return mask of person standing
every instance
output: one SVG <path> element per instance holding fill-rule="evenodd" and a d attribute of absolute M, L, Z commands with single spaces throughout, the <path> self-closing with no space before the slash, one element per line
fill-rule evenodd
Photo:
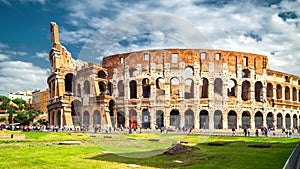
<path fill-rule="evenodd" d="M 255 134 L 257 138 L 259 136 L 259 132 L 257 128 L 256 127 L 256 131 Z"/>
<path fill-rule="evenodd" d="M 250 126 L 247 131 L 248 133 L 248 137 L 250 137 Z"/>
<path fill-rule="evenodd" d="M 243 129 L 244 131 L 245 138 L 247 135 L 247 128 L 246 127 Z"/>

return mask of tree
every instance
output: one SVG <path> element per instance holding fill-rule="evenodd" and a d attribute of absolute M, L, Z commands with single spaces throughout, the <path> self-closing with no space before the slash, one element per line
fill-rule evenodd
<path fill-rule="evenodd" d="M 28 111 L 18 112 L 17 113 L 17 114 L 14 119 L 14 122 L 19 123 L 23 125 L 28 125 L 32 124 L 33 121 L 35 117 L 41 114 L 43 114 L 43 112 L 39 110 L 26 110 Z"/>
<path fill-rule="evenodd" d="M 26 102 L 26 101 L 20 98 L 15 98 L 17 99 L 14 99 L 11 101 L 18 105 L 21 104 L 25 104 Z"/>
<path fill-rule="evenodd" d="M 4 96 L 0 96 L 0 101 L 2 101 L 1 108 L 3 110 L 7 110 L 7 109 L 9 105 L 10 99 L 8 97 Z"/>

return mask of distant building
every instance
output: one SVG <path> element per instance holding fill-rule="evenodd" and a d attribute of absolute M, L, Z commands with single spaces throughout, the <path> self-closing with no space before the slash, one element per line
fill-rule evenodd
<path fill-rule="evenodd" d="M 48 97 L 48 89 L 44 90 L 46 91 L 37 90 L 33 91 L 32 94 L 32 107 L 33 109 L 43 111 L 45 113 L 49 112 L 48 111 L 47 109 Z"/>
<path fill-rule="evenodd" d="M 32 98 L 32 92 L 27 90 L 24 92 L 22 92 L 10 93 L 8 97 L 9 99 L 13 100 L 17 98 L 19 98 L 25 100 L 27 104 L 28 103 L 31 104 Z"/>

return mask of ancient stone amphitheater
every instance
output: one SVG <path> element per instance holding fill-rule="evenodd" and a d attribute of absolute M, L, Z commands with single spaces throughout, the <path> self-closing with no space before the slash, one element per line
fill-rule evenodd
<path fill-rule="evenodd" d="M 49 55 L 49 59 L 51 63 L 51 74 L 47 80 L 49 87 L 49 99 L 48 108 L 50 125 L 57 126 L 79 126 L 90 129 L 95 126 L 132 127 L 152 128 L 165 126 L 174 129 L 189 128 L 193 126 L 197 129 L 228 129 L 241 127 L 260 128 L 265 125 L 271 128 L 290 128 L 298 126 L 300 116 L 299 112 L 300 100 L 300 77 L 293 75 L 273 70 L 268 67 L 268 57 L 262 55 L 231 51 L 196 49 L 171 49 L 149 50 L 114 55 L 105 57 L 102 61 L 102 66 L 95 63 L 87 63 L 73 59 L 68 51 L 60 44 L 58 34 L 58 27 L 55 23 L 51 23 L 52 48 Z"/>

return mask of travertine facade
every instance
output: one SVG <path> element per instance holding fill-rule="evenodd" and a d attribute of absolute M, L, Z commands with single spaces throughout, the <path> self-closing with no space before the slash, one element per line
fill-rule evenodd
<path fill-rule="evenodd" d="M 97 125 L 109 125 L 118 126 L 151 128 L 165 126 L 176 129 L 187 128 L 191 127 L 207 129 L 224 129 L 236 127 L 244 127 L 259 128 L 263 126 L 279 128 L 289 128 L 297 126 L 299 122 L 300 90 L 300 77 L 268 69 L 268 56 L 231 51 L 194 49 L 174 49 L 148 50 L 110 56 L 104 58 L 101 66 L 94 63 L 85 63 L 73 60 L 69 52 L 59 43 L 58 32 L 58 27 L 55 23 L 51 23 L 52 49 L 49 55 L 51 63 L 51 74 L 48 79 L 49 89 L 49 101 L 48 108 L 50 125 L 79 125 L 89 127 Z"/>

